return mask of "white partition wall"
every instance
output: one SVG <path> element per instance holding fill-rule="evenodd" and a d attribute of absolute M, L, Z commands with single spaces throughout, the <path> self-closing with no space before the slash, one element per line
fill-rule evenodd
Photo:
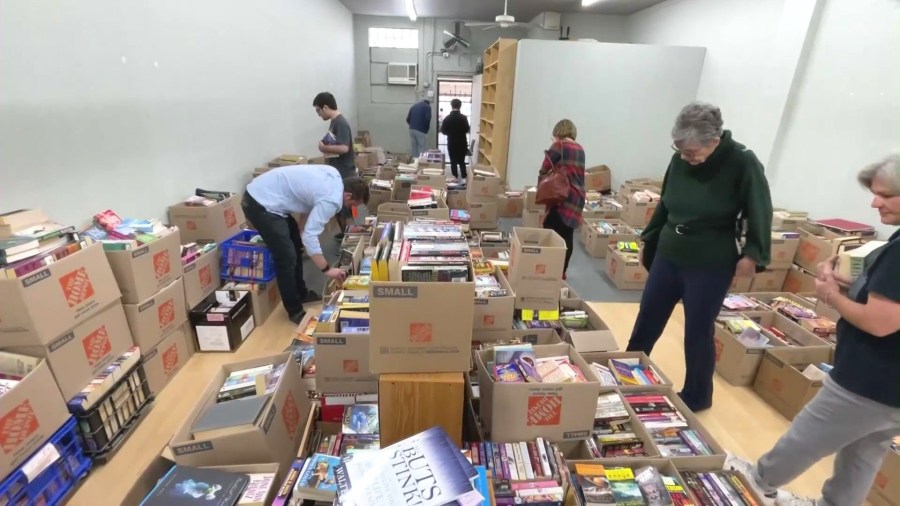
<path fill-rule="evenodd" d="M 545 149 L 550 146 L 552 127 L 562 118 L 571 118 L 578 130 L 578 142 L 585 148 L 587 166 L 606 164 L 612 168 L 614 187 L 627 178 L 662 175 L 672 154 L 669 134 L 674 118 L 682 106 L 695 98 L 705 55 L 705 48 L 557 41 L 521 40 L 518 45 L 507 182 L 512 189 L 535 184 Z"/>

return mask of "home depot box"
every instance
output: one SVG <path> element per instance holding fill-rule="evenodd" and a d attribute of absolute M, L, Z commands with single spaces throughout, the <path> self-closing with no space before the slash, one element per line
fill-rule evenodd
<path fill-rule="evenodd" d="M 531 209 L 525 208 L 522 213 L 523 221 L 523 227 L 528 228 L 543 228 L 543 223 L 546 217 L 546 210 L 544 206 L 540 206 L 540 209 Z"/>
<path fill-rule="evenodd" d="M 502 271 L 499 267 L 495 267 L 494 275 L 498 280 L 502 288 L 507 291 L 507 295 L 500 297 L 485 297 L 481 298 L 477 297 L 474 300 L 473 330 L 494 330 L 509 329 L 512 325 L 515 302 L 515 297 L 514 292 Z"/>
<path fill-rule="evenodd" d="M 896 506 L 900 505 L 900 453 L 891 448 L 885 456 L 873 484 L 867 499 L 874 506 Z"/>
<path fill-rule="evenodd" d="M 585 190 L 590 190 L 602 192 L 607 192 L 611 190 L 611 171 L 609 167 L 605 165 L 600 165 L 585 169 Z"/>
<path fill-rule="evenodd" d="M 774 208 L 773 211 L 772 228 L 774 229 L 790 231 L 795 231 L 808 222 L 808 213 L 801 211 L 793 211 L 781 208 Z"/>
<path fill-rule="evenodd" d="M 731 285 L 729 287 L 729 293 L 745 293 L 750 292 L 754 277 L 741 276 L 735 275 L 732 279 Z"/>
<path fill-rule="evenodd" d="M 749 288 L 749 292 L 771 292 L 780 290 L 784 285 L 789 269 L 783 269 L 773 270 L 766 268 L 768 270 L 755 274 L 752 278 Z"/>
<path fill-rule="evenodd" d="M 498 218 L 498 205 L 496 201 L 496 195 L 493 202 L 488 202 L 489 199 L 485 198 L 482 202 L 470 202 L 469 205 L 470 220 L 469 229 L 493 229 L 497 228 Z"/>
<path fill-rule="evenodd" d="M 236 194 L 212 206 L 189 206 L 181 203 L 170 206 L 168 210 L 170 223 L 180 228 L 181 240 L 185 242 L 210 241 L 221 243 L 237 234 L 240 230 L 241 225 L 246 221 L 240 203 L 241 197 Z"/>
<path fill-rule="evenodd" d="M 795 256 L 800 244 L 800 239 L 778 238 L 771 238 L 770 256 L 771 260 L 767 268 L 773 270 L 789 269 L 793 263 Z"/>
<path fill-rule="evenodd" d="M 558 309 L 559 291 L 565 261 L 566 245 L 563 239 L 552 230 L 531 228 L 514 227 L 511 236 L 509 282 L 516 294 L 516 307 L 532 309 Z"/>
<path fill-rule="evenodd" d="M 223 285 L 222 289 L 227 290 L 248 291 L 250 294 L 250 303 L 255 326 L 262 326 L 282 301 L 277 283 L 274 279 L 272 281 L 261 283 L 244 283 L 230 282 Z"/>
<path fill-rule="evenodd" d="M 468 202 L 466 196 L 466 189 L 448 189 L 446 193 L 446 200 L 448 208 L 453 209 L 468 209 Z"/>
<path fill-rule="evenodd" d="M 415 175 L 415 185 L 422 186 L 426 186 L 437 189 L 447 189 L 447 180 L 445 174 L 424 174 L 420 172 Z"/>
<path fill-rule="evenodd" d="M 444 198 L 441 197 L 436 200 L 437 204 L 437 208 L 425 209 L 410 209 L 406 202 L 390 202 L 382 204 L 378 207 L 378 215 L 380 219 L 391 221 L 401 221 L 405 222 L 413 220 L 417 218 L 425 218 L 437 220 L 449 220 L 450 213 Z"/>
<path fill-rule="evenodd" d="M 215 374 L 194 408 L 170 440 L 168 445 L 177 464 L 191 466 L 232 465 L 275 462 L 287 469 L 298 452 L 301 436 L 311 405 L 301 381 L 300 370 L 290 352 L 223 365 Z M 271 395 L 260 422 L 256 426 L 230 435 L 204 440 L 193 440 L 191 428 L 208 407 L 216 403 L 218 392 L 229 373 L 269 364 L 287 364 Z"/>
<path fill-rule="evenodd" d="M 183 281 L 179 278 L 149 298 L 137 304 L 124 304 L 125 314 L 134 339 L 134 343 L 143 350 L 151 349 L 167 335 L 176 329 L 188 319 L 184 295 Z"/>
<path fill-rule="evenodd" d="M 608 232 L 597 227 L 595 223 L 586 227 L 582 225 L 586 230 L 585 235 L 586 237 L 585 248 L 589 255 L 596 258 L 605 258 L 608 253 L 610 245 L 615 245 L 618 241 L 638 242 L 640 238 L 636 231 L 621 220 L 601 220 L 615 227 L 613 232 Z"/>
<path fill-rule="evenodd" d="M 189 310 L 198 304 L 221 285 L 220 270 L 220 254 L 219 249 L 215 248 L 200 255 L 183 268 L 184 272 L 182 278 L 186 308 Z"/>
<path fill-rule="evenodd" d="M 618 385 L 617 389 L 624 390 L 643 390 L 663 388 L 673 388 L 673 382 L 665 375 L 660 367 L 656 364 L 644 352 L 612 351 L 605 351 L 603 352 L 581 352 L 581 357 L 589 364 L 596 363 L 609 367 L 609 360 L 627 360 L 631 361 L 636 360 L 644 367 L 649 367 L 660 381 L 660 384 L 646 385 L 630 385 L 626 384 Z"/>
<path fill-rule="evenodd" d="M 639 257 L 637 253 L 619 251 L 615 244 L 610 244 L 606 259 L 606 275 L 619 290 L 642 290 L 646 282 L 648 274 L 647 270 L 640 264 Z"/>
<path fill-rule="evenodd" d="M 370 368 L 372 373 L 464 372 L 469 370 L 474 306 L 473 302 L 474 282 L 447 283 L 443 282 L 406 283 L 402 282 L 373 282 L 371 287 L 370 306 Z"/>
<path fill-rule="evenodd" d="M 588 318 L 588 325 L 584 328 L 570 328 L 563 326 L 565 340 L 574 346 L 577 353 L 619 350 L 619 348 L 614 335 L 607 325 L 590 305 L 582 300 L 570 300 L 561 303 L 560 310 L 575 310 L 584 311 Z"/>
<path fill-rule="evenodd" d="M 46 361 L 42 361 L 22 380 L 0 397 L 0 446 L 3 450 L 0 454 L 0 476 L 7 476 L 22 464 L 50 438 L 68 419 L 69 415 L 65 402 L 62 398 Z M 12 373 L 16 371 L 1 371 Z"/>
<path fill-rule="evenodd" d="M 525 199 L 524 194 L 516 195 L 512 195 L 505 193 L 500 193 L 497 201 L 498 209 L 498 216 L 505 218 L 517 218 L 523 215 Z"/>
<path fill-rule="evenodd" d="M 133 346 L 132 337 L 120 302 L 114 302 L 98 313 L 80 323 L 71 330 L 51 340 L 36 341 L 23 335 L 11 335 L 3 337 L 2 348 L 7 351 L 33 356 L 45 357 L 64 399 L 70 399 L 93 380 L 95 376 Z"/>
<path fill-rule="evenodd" d="M 467 199 L 469 203 L 482 202 L 494 202 L 497 196 L 500 192 L 501 179 L 496 169 L 492 167 L 477 165 L 472 167 L 468 178 L 467 187 Z"/>
<path fill-rule="evenodd" d="M 818 264 L 837 254 L 842 245 L 859 244 L 863 242 L 863 238 L 841 235 L 821 226 L 811 223 L 804 223 L 796 230 L 800 235 L 798 248 L 793 262 L 810 272 L 816 272 Z"/>
<path fill-rule="evenodd" d="M 787 271 L 782 289 L 787 292 L 796 293 L 804 293 L 815 292 L 815 275 L 808 271 L 796 265 L 794 265 L 791 269 Z"/>
<path fill-rule="evenodd" d="M 492 442 L 514 442 L 532 440 L 538 437 L 554 442 L 589 437 L 593 426 L 596 405 L 601 386 L 588 365 L 570 344 L 566 344 L 534 346 L 535 357 L 568 356 L 572 363 L 579 367 L 588 381 L 577 383 L 508 383 L 496 382 L 488 365 L 493 362 L 493 350 L 480 351 L 476 355 L 481 398 L 480 403 L 480 413 Z"/>
<path fill-rule="evenodd" d="M 255 321 L 251 308 L 249 292 L 236 290 L 217 290 L 205 300 L 191 311 L 189 317 L 195 332 L 199 351 L 236 351 L 255 327 Z M 220 311 L 219 307 L 226 302 L 234 304 Z"/>
<path fill-rule="evenodd" d="M 94 244 L 19 279 L 0 279 L 0 344 L 12 338 L 44 342 L 62 335 L 119 299 L 120 292 L 101 245 Z"/>
<path fill-rule="evenodd" d="M 375 186 L 370 186 L 369 190 L 370 194 L 367 208 L 377 212 L 378 208 L 380 205 L 391 201 L 391 197 L 393 192 L 393 188 L 389 189 Z"/>
<path fill-rule="evenodd" d="M 166 235 L 142 247 L 133 250 L 113 251 L 106 251 L 105 253 L 122 294 L 122 303 L 137 303 L 148 298 L 180 277 L 183 271 L 180 253 L 180 235 L 177 228 Z"/>
<path fill-rule="evenodd" d="M 662 188 L 663 180 L 654 178 L 643 177 L 627 180 L 621 185 L 618 193 L 621 195 L 628 195 L 637 191 L 648 189 L 659 193 L 660 189 Z"/>
<path fill-rule="evenodd" d="M 752 387 L 756 393 L 786 418 L 792 420 L 823 386 L 823 380 L 812 380 L 801 373 L 808 364 L 831 363 L 833 350 L 826 347 L 778 347 L 767 349 Z"/>
<path fill-rule="evenodd" d="M 370 371 L 370 334 L 315 333 L 314 337 L 315 359 L 316 363 L 315 390 L 320 393 L 374 393 L 378 391 L 378 376 Z"/>
<path fill-rule="evenodd" d="M 189 340 L 193 337 L 189 332 L 189 328 L 182 324 L 153 348 L 148 350 L 142 350 L 144 369 L 151 392 L 158 395 L 182 367 L 186 364 L 192 353 L 189 347 Z"/>
<path fill-rule="evenodd" d="M 619 194 L 624 196 L 624 200 L 620 218 L 627 224 L 633 227 L 638 227 L 643 228 L 648 224 L 660 201 L 644 202 L 637 201 L 632 194 Z"/>

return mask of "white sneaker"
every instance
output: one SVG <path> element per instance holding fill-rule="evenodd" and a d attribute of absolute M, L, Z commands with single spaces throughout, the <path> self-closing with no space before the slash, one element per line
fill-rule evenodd
<path fill-rule="evenodd" d="M 775 506 L 816 506 L 816 500 L 810 499 L 811 498 L 800 497 L 783 490 L 779 490 L 777 498 L 775 500 Z"/>

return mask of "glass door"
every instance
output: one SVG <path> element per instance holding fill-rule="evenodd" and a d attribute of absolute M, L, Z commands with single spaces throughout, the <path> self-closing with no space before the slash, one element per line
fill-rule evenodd
<path fill-rule="evenodd" d="M 445 156 L 445 161 L 449 166 L 449 159 L 447 151 L 447 137 L 440 133 L 440 126 L 445 116 L 451 112 L 451 100 L 458 99 L 462 102 L 461 113 L 471 119 L 472 109 L 472 94 L 473 86 L 471 77 L 439 77 L 437 81 L 437 128 L 435 129 L 438 147 Z M 470 143 L 472 138 L 470 132 Z"/>

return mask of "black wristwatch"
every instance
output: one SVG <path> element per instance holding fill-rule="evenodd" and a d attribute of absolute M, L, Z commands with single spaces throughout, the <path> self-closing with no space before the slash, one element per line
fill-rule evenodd
<path fill-rule="evenodd" d="M 331 269 L 330 265 L 326 264 L 326 266 L 321 269 L 322 272 L 324 273 Z"/>

